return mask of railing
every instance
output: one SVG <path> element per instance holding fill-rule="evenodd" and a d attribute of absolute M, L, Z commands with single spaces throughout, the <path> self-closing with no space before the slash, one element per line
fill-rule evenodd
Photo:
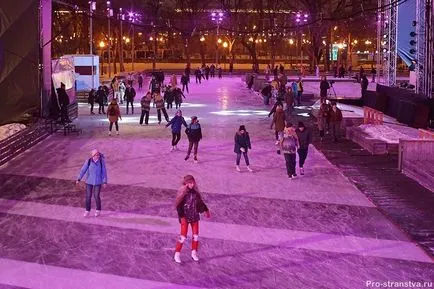
<path fill-rule="evenodd" d="M 376 110 L 366 106 L 363 107 L 364 115 L 364 122 L 362 123 L 367 124 L 382 125 L 384 116 L 383 112 Z"/>
<path fill-rule="evenodd" d="M 423 129 L 419 129 L 418 131 L 419 133 L 418 135 L 419 139 L 426 139 L 430 140 L 428 139 L 434 140 L 434 131 L 431 131 Z"/>

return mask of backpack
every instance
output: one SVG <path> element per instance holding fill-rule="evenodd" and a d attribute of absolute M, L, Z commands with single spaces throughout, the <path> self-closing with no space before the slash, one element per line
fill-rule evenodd
<path fill-rule="evenodd" d="M 116 107 L 113 105 L 112 104 L 109 110 L 108 113 L 110 116 L 116 116 L 117 114 Z"/>
<path fill-rule="evenodd" d="M 188 193 L 185 197 L 184 209 L 184 213 L 185 217 L 189 223 L 190 222 L 197 221 L 197 220 L 199 213 L 197 209 L 197 204 L 198 198 L 197 193 Z"/>
<path fill-rule="evenodd" d="M 282 145 L 282 149 L 283 151 L 294 152 L 295 154 L 296 148 L 296 138 L 293 136 L 284 136 Z"/>

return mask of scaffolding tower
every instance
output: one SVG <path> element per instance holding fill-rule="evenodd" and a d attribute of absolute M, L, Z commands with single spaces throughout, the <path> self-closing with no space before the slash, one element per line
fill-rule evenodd
<path fill-rule="evenodd" d="M 433 4 L 434 0 L 416 0 L 416 43 L 417 47 L 416 52 L 416 59 L 415 70 L 417 78 L 416 87 L 416 92 L 420 94 L 424 95 L 428 98 L 433 98 L 433 71 L 434 67 L 433 58 L 434 50 L 433 39 L 433 19 Z"/>

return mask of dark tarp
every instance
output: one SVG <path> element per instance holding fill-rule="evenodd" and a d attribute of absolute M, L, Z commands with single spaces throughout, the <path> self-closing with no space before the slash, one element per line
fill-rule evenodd
<path fill-rule="evenodd" d="M 1 0 L 0 3 L 0 124 L 8 123 L 19 118 L 23 113 L 39 107 L 40 103 L 39 94 L 38 66 L 39 52 L 39 38 L 38 34 L 39 20 L 39 0 Z"/>

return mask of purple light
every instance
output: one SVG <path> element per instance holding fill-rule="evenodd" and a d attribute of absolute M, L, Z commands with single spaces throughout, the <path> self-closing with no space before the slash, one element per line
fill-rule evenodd
<path fill-rule="evenodd" d="M 304 17 L 307 18 L 308 18 L 308 14 L 304 14 Z"/>
<path fill-rule="evenodd" d="M 307 19 L 304 19 L 304 22 L 307 22 Z"/>
<path fill-rule="evenodd" d="M 301 14 L 299 13 L 297 13 L 296 17 L 299 18 L 301 17 Z"/>
<path fill-rule="evenodd" d="M 223 13 L 221 11 L 219 14 L 220 17 L 223 17 Z"/>
<path fill-rule="evenodd" d="M 216 13 L 214 12 L 210 14 L 212 15 L 210 16 L 215 17 L 216 15 Z"/>
<path fill-rule="evenodd" d="M 134 13 L 132 12 L 130 12 L 128 13 L 129 17 L 133 17 L 134 15 Z"/>
<path fill-rule="evenodd" d="M 299 20 L 297 17 L 296 22 L 300 22 L 300 18 Z"/>
<path fill-rule="evenodd" d="M 112 3 L 110 1 L 106 1 L 106 4 L 109 5 Z"/>

